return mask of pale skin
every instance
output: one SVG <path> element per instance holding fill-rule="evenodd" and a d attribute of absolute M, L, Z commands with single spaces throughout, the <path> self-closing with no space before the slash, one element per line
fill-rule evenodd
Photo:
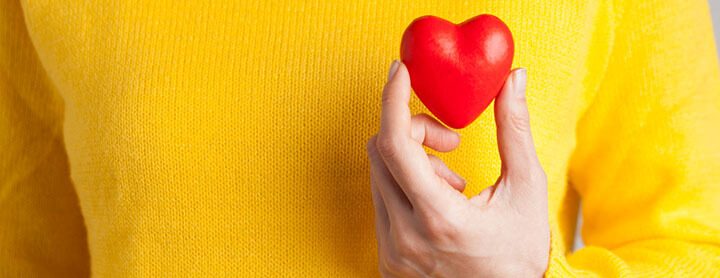
<path fill-rule="evenodd" d="M 529 117 L 525 96 L 526 70 L 518 69 L 511 72 L 494 103 L 499 152 L 502 163 L 500 176 L 494 185 L 469 199 L 461 193 L 465 187 L 465 181 L 446 166 L 440 159 L 425 152 L 423 145 L 441 152 L 453 151 L 460 143 L 460 136 L 426 114 L 412 116 L 408 104 L 411 96 L 410 79 L 406 68 L 402 63 L 394 62 L 390 70 L 387 83 L 383 91 L 381 125 L 380 131 L 367 142 L 367 151 L 371 166 L 371 186 L 375 213 L 376 237 L 378 242 L 379 270 L 383 277 L 542 277 L 547 267 L 550 245 L 550 236 L 548 220 L 547 179 L 537 157 L 530 130 Z"/>

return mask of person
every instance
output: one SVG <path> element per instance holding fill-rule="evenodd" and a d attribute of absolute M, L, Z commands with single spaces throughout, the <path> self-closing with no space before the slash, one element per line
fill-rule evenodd
<path fill-rule="evenodd" d="M 716 276 L 720 267 L 720 127 L 720 77 L 706 1 L 546 1 L 542 3 L 477 1 L 417 2 L 213 1 L 5 1 L 0 6 L 0 277 L 245 276 L 543 276 Z M 407 68 L 394 62 L 388 79 L 387 64 L 398 55 L 402 31 L 413 19 L 430 13 L 457 23 L 482 13 L 494 14 L 508 24 L 515 42 L 514 69 L 492 106 L 467 128 L 454 131 L 440 125 L 411 93 Z M 579 213 L 582 217 L 581 233 L 586 247 L 571 249 Z"/>

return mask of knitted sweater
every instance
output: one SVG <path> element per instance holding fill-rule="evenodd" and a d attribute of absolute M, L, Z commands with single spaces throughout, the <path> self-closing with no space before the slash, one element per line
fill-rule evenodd
<path fill-rule="evenodd" d="M 717 276 L 720 265 L 720 79 L 707 4 L 700 0 L 602 1 L 408 1 L 100 1 L 1 0 L 0 13 L 0 276 L 157 276 L 378 276 L 368 164 L 363 145 L 378 130 L 382 89 L 388 64 L 398 56 L 402 31 L 414 18 L 430 13 L 456 22 L 488 12 L 502 18 L 513 32 L 515 43 L 514 66 L 529 68 L 528 102 L 537 153 L 548 177 L 551 238 L 549 276 Z M 493 184 L 500 172 L 492 110 L 486 111 L 474 124 L 460 131 L 463 141 L 458 150 L 439 156 L 468 181 L 467 196 Z M 571 250 L 579 206 L 584 220 L 581 229 L 586 248 Z M 427 112 L 416 98 L 411 104 L 414 113 Z"/>

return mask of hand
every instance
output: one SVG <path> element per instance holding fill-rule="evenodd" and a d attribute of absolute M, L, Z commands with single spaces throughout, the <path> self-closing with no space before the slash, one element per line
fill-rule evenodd
<path fill-rule="evenodd" d="M 374 205 L 379 256 L 379 270 L 384 277 L 402 276 L 493 277 L 541 277 L 547 268 L 550 242 L 548 216 L 546 176 L 537 158 L 530 131 L 529 116 L 525 99 L 526 70 L 520 69 L 512 72 L 494 103 L 500 157 L 502 161 L 501 174 L 496 183 L 470 199 L 461 194 L 466 183 L 437 158 L 424 152 L 423 145 L 441 152 L 453 151 L 460 143 L 459 135 L 423 113 L 412 117 L 408 105 L 410 97 L 410 82 L 407 70 L 401 63 L 393 62 L 383 94 L 380 132 L 370 139 L 366 147 L 371 165 L 371 186 Z"/>

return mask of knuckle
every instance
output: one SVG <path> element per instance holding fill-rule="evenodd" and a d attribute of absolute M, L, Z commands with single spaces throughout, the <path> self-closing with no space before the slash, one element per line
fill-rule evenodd
<path fill-rule="evenodd" d="M 389 82 L 384 85 L 383 90 L 382 98 L 381 100 L 384 106 L 385 105 L 391 103 L 395 101 L 395 97 L 393 93 L 396 89 L 395 84 L 391 83 L 393 82 Z"/>
<path fill-rule="evenodd" d="M 539 182 L 547 182 L 547 175 L 545 171 L 542 168 L 538 167 L 537 168 L 537 169 L 533 171 L 532 171 L 531 175 L 533 180 Z"/>
<path fill-rule="evenodd" d="M 426 220 L 426 227 L 429 239 L 440 241 L 454 240 L 458 236 L 459 232 L 459 226 L 457 222 L 451 220 L 444 217 L 431 217 Z"/>
<path fill-rule="evenodd" d="M 515 131 L 524 133 L 530 131 L 529 115 L 527 111 L 523 109 L 516 109 L 520 111 L 514 111 L 508 116 L 508 120 L 510 125 Z"/>
<path fill-rule="evenodd" d="M 429 236 L 432 237 L 439 237 L 443 236 L 449 232 L 448 229 L 446 221 L 438 217 L 432 217 L 426 220 L 426 226 Z"/>
<path fill-rule="evenodd" d="M 390 136 L 379 134 L 376 140 L 376 146 L 378 153 L 386 157 L 391 157 L 395 156 L 402 143 L 399 137 L 391 135 Z"/>
<path fill-rule="evenodd" d="M 458 144 L 458 140 L 459 138 L 456 133 L 452 132 L 445 132 L 440 134 L 442 135 L 437 138 L 441 146 L 453 146 L 457 144 Z"/>
<path fill-rule="evenodd" d="M 395 238 L 395 249 L 399 258 L 413 260 L 418 257 L 419 253 L 418 243 L 407 236 L 401 236 Z"/>

